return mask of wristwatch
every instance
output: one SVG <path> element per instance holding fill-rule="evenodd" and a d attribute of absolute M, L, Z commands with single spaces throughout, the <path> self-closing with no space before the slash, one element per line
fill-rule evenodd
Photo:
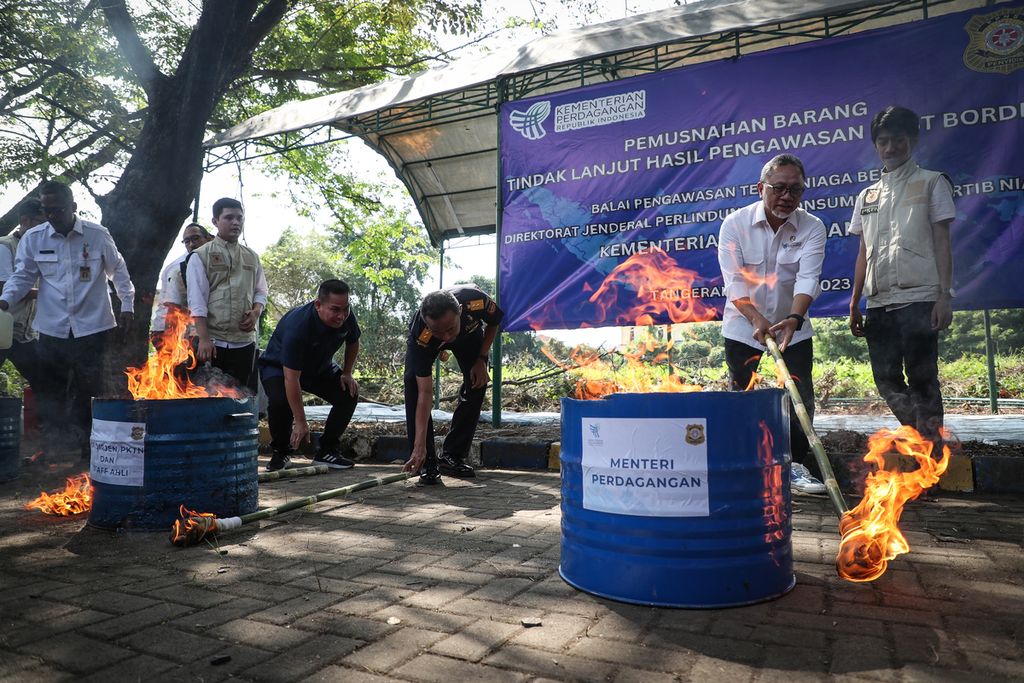
<path fill-rule="evenodd" d="M 955 297 L 955 290 L 951 287 L 941 291 L 945 294 L 951 299 Z"/>
<path fill-rule="evenodd" d="M 802 327 L 805 321 L 805 317 L 799 314 L 795 313 L 791 313 L 791 314 L 787 316 L 787 319 L 795 319 L 797 322 L 796 330 L 799 331 Z"/>

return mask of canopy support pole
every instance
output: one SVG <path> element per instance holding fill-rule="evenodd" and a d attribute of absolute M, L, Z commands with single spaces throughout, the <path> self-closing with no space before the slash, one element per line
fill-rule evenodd
<path fill-rule="evenodd" d="M 503 202 L 502 161 L 500 152 L 502 143 L 501 106 L 506 99 L 508 85 L 506 79 L 498 79 L 497 84 L 497 94 L 495 106 L 497 128 L 496 133 L 497 147 L 496 162 L 496 193 L 497 197 L 495 223 L 495 290 L 492 294 L 495 301 L 499 303 L 501 261 L 500 256 L 500 249 L 502 230 Z M 502 359 L 502 334 L 499 329 L 492 346 L 492 425 L 496 428 L 501 426 Z"/>
<path fill-rule="evenodd" d="M 441 380 L 440 376 L 441 368 L 441 362 L 439 356 L 435 361 L 434 371 L 433 375 L 434 379 L 434 395 L 433 408 L 436 410 L 440 408 L 441 386 Z M 445 242 L 443 236 L 440 243 L 439 270 L 438 288 L 443 290 L 444 254 L 444 246 Z"/>

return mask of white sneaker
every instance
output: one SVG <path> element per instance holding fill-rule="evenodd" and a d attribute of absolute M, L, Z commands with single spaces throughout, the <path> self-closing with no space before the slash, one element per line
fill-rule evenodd
<path fill-rule="evenodd" d="M 826 488 L 823 483 L 811 475 L 807 467 L 799 463 L 793 462 L 791 465 L 791 487 L 796 490 L 803 493 L 818 494 L 826 493 Z"/>

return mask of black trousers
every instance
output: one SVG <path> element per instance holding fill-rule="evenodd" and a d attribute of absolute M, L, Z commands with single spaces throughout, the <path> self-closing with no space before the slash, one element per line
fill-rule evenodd
<path fill-rule="evenodd" d="M 48 441 L 58 440 L 69 446 L 84 448 L 88 447 L 91 430 L 91 399 L 103 391 L 103 359 L 110 335 L 109 331 L 81 337 L 59 338 L 41 334 L 37 343 L 38 361 L 38 376 L 35 391 L 43 438 Z"/>
<path fill-rule="evenodd" d="M 937 439 L 943 422 L 943 410 L 938 371 L 938 333 L 931 328 L 931 314 L 934 302 L 912 304 L 892 311 L 881 308 L 868 309 L 864 327 L 875 386 L 900 424 L 912 426 L 929 439 Z"/>
<path fill-rule="evenodd" d="M 464 461 L 469 452 L 479 420 L 482 406 L 486 393 L 486 386 L 473 389 L 470 377 L 471 370 L 479 357 L 483 342 L 483 333 L 479 332 L 457 340 L 449 349 L 455 357 L 463 375 L 463 381 L 459 391 L 458 402 L 454 412 L 449 433 L 443 443 L 443 454 L 457 461 Z M 415 413 L 419 395 L 416 375 L 408 370 L 408 362 L 404 378 L 404 392 L 409 450 L 413 448 L 416 437 Z M 426 472 L 436 473 L 438 469 L 436 449 L 434 443 L 434 428 L 432 418 L 428 418 L 426 441 L 427 456 L 424 467 Z"/>
<path fill-rule="evenodd" d="M 349 424 L 358 400 L 340 387 L 338 374 L 324 374 L 308 376 L 304 372 L 300 377 L 300 386 L 302 390 L 317 396 L 332 405 L 320 441 L 319 452 L 325 452 L 336 449 L 340 438 Z M 275 452 L 287 454 L 290 450 L 290 437 L 294 416 L 287 399 L 283 376 L 278 375 L 263 379 L 262 383 L 268 400 L 268 421 L 272 447 Z"/>
<path fill-rule="evenodd" d="M 26 342 L 13 342 L 11 348 L 0 352 L 0 365 L 9 359 L 29 385 L 36 389 L 38 374 L 38 365 L 37 342 L 33 340 Z"/>
<path fill-rule="evenodd" d="M 812 375 L 813 359 L 813 339 L 808 339 L 788 346 L 782 354 L 784 360 L 798 389 L 803 404 L 812 420 L 814 415 L 814 395 Z M 737 391 L 745 390 L 762 357 L 762 351 L 735 340 L 725 339 L 725 352 L 732 390 Z M 790 442 L 793 461 L 805 465 L 814 476 L 820 479 L 821 473 L 816 461 L 811 453 L 809 443 L 797 417 L 795 410 L 791 410 L 790 421 Z"/>

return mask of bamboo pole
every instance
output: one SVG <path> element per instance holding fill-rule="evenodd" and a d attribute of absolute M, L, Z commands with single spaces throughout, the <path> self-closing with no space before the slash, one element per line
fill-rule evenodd
<path fill-rule="evenodd" d="M 765 343 L 775 361 L 776 365 L 788 391 L 799 422 L 805 434 L 813 452 L 823 477 L 827 493 L 840 519 L 849 510 L 838 484 L 824 448 L 813 428 L 812 421 L 803 402 L 798 389 L 790 373 L 777 344 L 771 336 L 765 335 Z"/>
<path fill-rule="evenodd" d="M 397 474 L 374 477 L 363 481 L 290 501 L 281 505 L 261 509 L 239 517 L 222 518 L 194 513 L 181 506 L 182 519 L 175 522 L 170 538 L 173 545 L 188 546 L 197 544 L 207 536 L 239 527 L 245 524 L 272 517 L 285 512 L 304 507 L 333 498 L 342 497 L 352 493 L 408 479 L 414 474 L 407 472 Z"/>
<path fill-rule="evenodd" d="M 267 482 L 285 478 L 320 475 L 328 472 L 330 468 L 326 465 L 315 465 L 299 468 L 288 468 L 277 470 L 270 472 L 263 472 L 258 474 L 258 483 Z"/>

